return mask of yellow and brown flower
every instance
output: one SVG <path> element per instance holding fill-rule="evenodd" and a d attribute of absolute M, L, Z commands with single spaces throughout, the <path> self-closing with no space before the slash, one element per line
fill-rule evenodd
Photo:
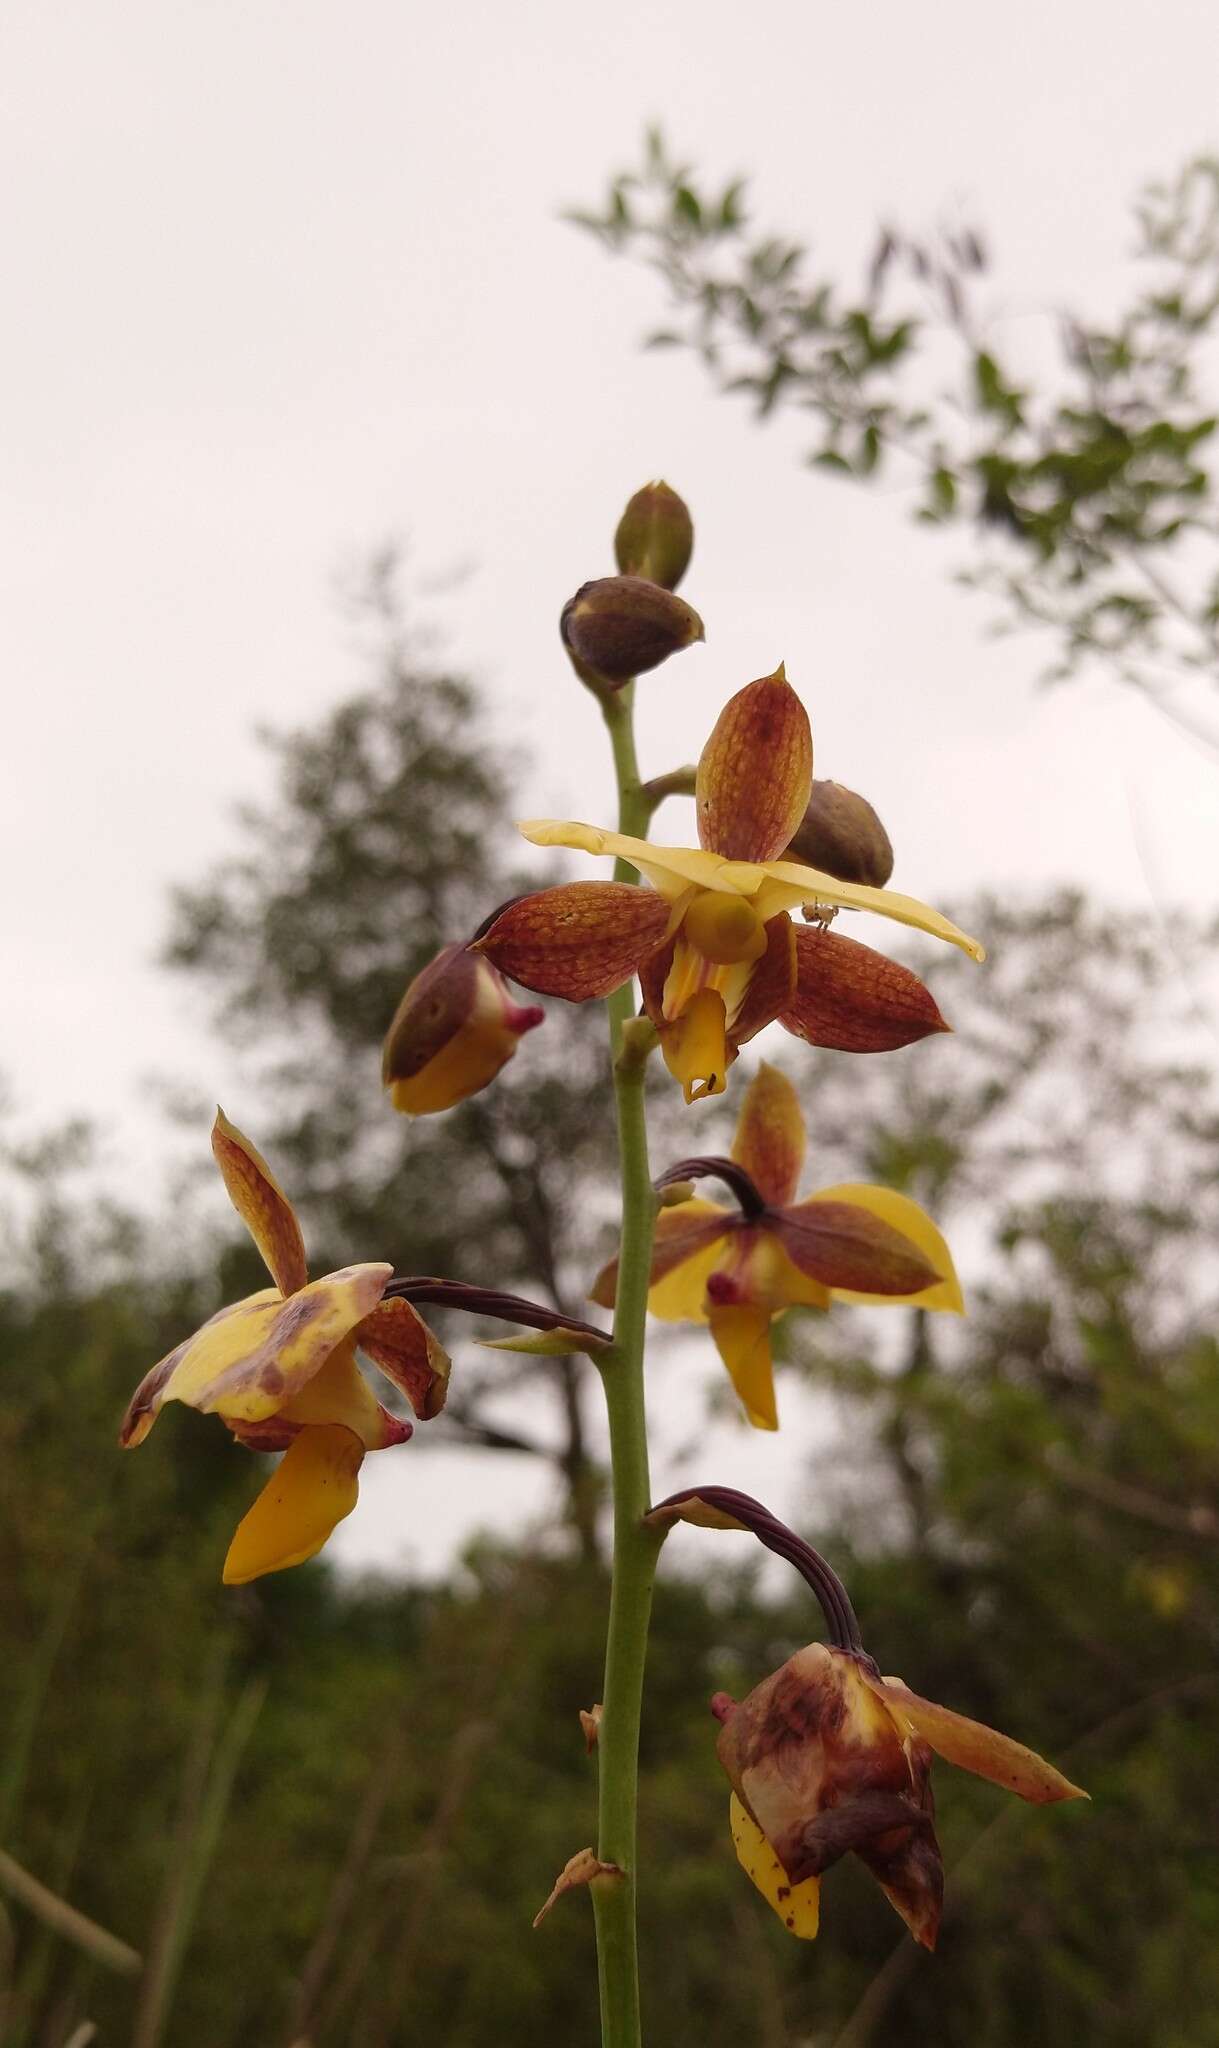
<path fill-rule="evenodd" d="M 515 1004 L 501 975 L 487 958 L 458 943 L 444 948 L 410 983 L 399 1005 L 384 1042 L 381 1077 L 396 1110 L 415 1116 L 443 1111 L 486 1087 L 515 1053 L 521 1037 L 544 1021 L 541 1007 Z"/>
<path fill-rule="evenodd" d="M 916 1695 L 897 1678 L 884 1678 L 864 1653 L 814 1643 L 799 1651 L 738 1704 L 720 1693 L 711 1704 L 722 1725 L 716 1751 L 732 1786 L 729 1823 L 740 1863 L 790 1931 L 809 1939 L 818 1932 L 820 1876 L 847 1852 L 854 1852 L 870 1870 L 918 1942 L 933 1949 L 942 1911 L 943 1875 L 930 1781 L 932 1753 L 1039 1804 L 1088 1796 L 1032 1750 L 993 1729 Z"/>
<path fill-rule="evenodd" d="M 919 978 L 863 945 L 817 928 L 794 928 L 789 912 L 801 904 L 872 911 L 954 943 L 979 960 L 984 949 L 940 914 L 908 896 L 849 882 L 782 857 L 804 819 L 812 785 L 813 752 L 808 717 L 781 669 L 738 692 L 725 707 L 699 761 L 696 795 L 700 848 L 669 848 L 576 822 L 537 820 L 520 827 L 530 841 L 622 857 L 652 886 L 644 891 L 623 883 L 575 883 L 539 892 L 509 905 L 475 946 L 511 979 L 537 992 L 582 1001 L 606 996 L 636 973 L 668 1067 L 682 1084 L 687 1101 L 723 1092 L 727 1070 L 740 1046 L 775 1019 L 809 1043 L 852 1051 L 886 1051 L 948 1028 Z"/>
<path fill-rule="evenodd" d="M 212 1134 L 212 1148 L 232 1203 L 250 1231 L 275 1284 L 223 1310 L 152 1368 L 137 1388 L 121 1425 L 120 1443 L 131 1448 L 144 1441 L 164 1403 L 175 1400 L 220 1417 L 238 1441 L 253 1449 L 285 1454 L 235 1533 L 224 1566 L 225 1583 L 235 1584 L 302 1562 L 317 1552 L 357 1501 L 359 1469 L 365 1454 L 406 1440 L 413 1427 L 384 1409 L 356 1362 L 357 1346 L 406 1397 L 418 1418 L 434 1417 L 445 1403 L 449 1362 L 440 1344 L 408 1300 L 383 1298 L 394 1269 L 384 1261 L 351 1266 L 309 1282 L 300 1225 L 283 1189 L 253 1145 L 218 1111 Z"/>
<path fill-rule="evenodd" d="M 660 1320 L 706 1322 L 752 1425 L 772 1430 L 778 1427 L 771 1344 L 773 1318 L 793 1306 L 827 1309 L 833 1301 L 874 1305 L 906 1305 L 961 1314 L 964 1304 L 948 1246 L 932 1221 L 912 1199 L 880 1186 L 844 1182 L 794 1201 L 805 1150 L 804 1121 L 793 1085 L 776 1068 L 764 1063 L 746 1090 L 730 1160 L 703 1158 L 680 1162 L 661 1178 L 658 1187 L 713 1175 L 725 1181 L 738 1198 L 735 1210 L 697 1197 L 663 1209 L 657 1217 L 648 1307 Z M 617 1278 L 616 1260 L 599 1274 L 590 1299 L 612 1307 Z"/>

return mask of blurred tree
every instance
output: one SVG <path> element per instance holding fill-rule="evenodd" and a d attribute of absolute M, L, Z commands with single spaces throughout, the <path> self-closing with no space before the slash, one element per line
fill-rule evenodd
<path fill-rule="evenodd" d="M 829 1874 L 816 1947 L 794 1943 L 744 1881 L 731 1852 L 708 1698 L 719 1686 L 739 1695 L 817 1629 L 804 1589 L 741 1569 L 745 1539 L 683 1530 L 665 1552 L 644 1731 L 643 1964 L 650 2035 L 714 2048 L 906 2045 L 1209 2048 L 1219 2007 L 1219 1816 L 1212 1763 L 1219 1720 L 1219 1372 L 1213 1296 L 1219 1125 L 1183 978 L 1163 937 L 1061 899 L 1040 911 L 973 905 L 968 921 L 994 942 L 992 981 L 946 958 L 935 975 L 966 1078 L 941 1092 L 935 1043 L 881 1060 L 815 1062 L 805 1091 L 819 1174 L 874 1172 L 933 1200 L 958 1239 L 972 1316 L 892 1340 L 892 1316 L 791 1319 L 786 1424 L 798 1428 L 795 1373 L 834 1393 L 843 1426 L 813 1461 L 801 1526 L 844 1570 L 874 1653 L 916 1687 L 1030 1740 L 1090 1788 L 1096 1804 L 1052 1820 L 944 1767 L 936 1775 L 949 1904 L 938 1958 L 917 1952 L 870 1881 L 849 1862 Z M 146 1953 L 175 1876 L 193 1765 L 221 1665 L 225 1727 L 254 1679 L 270 1687 L 227 1802 L 163 2037 L 184 2048 L 453 2044 L 591 2037 L 597 2002 L 586 1902 L 565 1900 L 535 1936 L 527 1925 L 564 1860 L 588 1838 L 592 1779 L 575 1716 L 597 1696 L 604 1578 L 595 1561 L 476 1548 L 448 1586 L 342 1585 L 320 1564 L 227 1592 L 214 1573 L 249 1465 L 203 1417 L 170 1409 L 158 1424 L 157 1454 L 121 1459 L 113 1421 L 138 1373 L 216 1299 L 217 1275 L 159 1272 L 140 1231 L 97 1205 L 74 1134 L 23 1154 L 23 1226 L 0 1305 L 0 1786 L 6 1797 L 3 1847 L 105 1927 Z M 86 2018 L 108 2039 L 130 2038 L 134 1991 L 10 1904 L 12 1957 L 0 1942 L 5 2048 L 61 2048 Z M 1181 928 L 1182 959 L 1207 973 L 1215 940 Z"/>
<path fill-rule="evenodd" d="M 1047 626 L 1059 642 L 1051 679 L 1061 679 L 1090 658 L 1169 705 L 1184 681 L 1219 678 L 1219 510 L 1209 453 L 1216 421 L 1204 392 L 1219 314 L 1219 159 L 1199 158 L 1168 184 L 1148 187 L 1136 209 L 1141 280 L 1122 313 L 1105 323 L 1072 309 L 1058 318 L 1056 360 L 1027 376 L 982 290 L 988 261 L 982 237 L 968 226 L 927 239 L 883 228 L 855 287 L 811 274 L 806 244 L 750 225 L 744 180 L 710 190 L 651 130 L 640 166 L 613 178 L 604 208 L 572 215 L 607 245 L 657 270 L 678 319 L 649 342 L 694 350 L 720 390 L 751 397 L 761 419 L 792 408 L 815 435 L 807 459 L 817 467 L 870 482 L 891 472 L 911 478 L 922 522 L 972 524 L 978 555 L 965 580 L 998 595 L 1010 620 Z"/>

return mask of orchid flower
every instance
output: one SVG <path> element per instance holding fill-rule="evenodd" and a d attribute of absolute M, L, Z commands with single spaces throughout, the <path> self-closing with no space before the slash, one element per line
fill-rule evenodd
<path fill-rule="evenodd" d="M 717 1485 L 697 1485 L 672 1495 L 647 1512 L 646 1524 L 665 1535 L 675 1522 L 750 1533 L 799 1572 L 818 1597 L 830 1638 L 799 1650 L 738 1703 L 722 1691 L 713 1696 L 710 1709 L 722 1725 L 716 1751 L 731 1784 L 730 1829 L 739 1862 L 790 1932 L 809 1940 L 819 1932 L 821 1875 L 849 1851 L 868 1867 L 918 1942 L 934 1949 L 942 1911 L 943 1865 L 935 1832 L 930 1770 L 933 1753 L 1038 1805 L 1089 1796 L 1037 1753 L 998 1731 L 920 1696 L 895 1677 L 884 1677 L 864 1648 L 859 1624 L 844 1585 L 823 1556 L 749 1495 Z"/>
<path fill-rule="evenodd" d="M 211 1144 L 231 1202 L 249 1229 L 275 1284 L 221 1310 L 148 1372 L 131 1399 L 119 1436 L 125 1448 L 143 1443 L 164 1403 L 174 1400 L 220 1417 L 238 1441 L 252 1449 L 286 1454 L 235 1531 L 223 1569 L 224 1582 L 235 1585 L 312 1558 L 357 1502 L 359 1469 L 366 1453 L 404 1442 L 413 1426 L 384 1409 L 355 1361 L 358 1346 L 407 1398 L 418 1418 L 434 1417 L 445 1403 L 449 1365 L 447 1354 L 407 1300 L 383 1298 L 394 1268 L 384 1261 L 348 1266 L 309 1283 L 300 1225 L 286 1194 L 252 1143 L 218 1111 Z"/>
<path fill-rule="evenodd" d="M 933 1950 L 943 1909 L 943 1865 L 935 1830 L 930 1774 L 933 1753 L 1038 1805 L 1087 1796 L 1040 1756 L 1010 1737 L 911 1692 L 897 1677 L 883 1677 L 867 1654 L 815 1642 L 800 1650 L 738 1704 L 719 1693 L 711 1707 L 723 1724 L 716 1751 L 732 1786 L 729 1827 L 741 1865 L 790 1931 L 809 1939 L 818 1933 L 820 1876 L 849 1850 L 861 1858 L 920 1945 Z"/>
<path fill-rule="evenodd" d="M 805 1148 L 805 1128 L 796 1091 L 780 1071 L 764 1062 L 746 1091 L 730 1160 L 708 1157 L 682 1161 L 661 1177 L 660 1188 L 711 1175 L 725 1181 L 737 1196 L 737 1209 L 695 1198 L 662 1209 L 656 1223 L 648 1307 L 659 1320 L 706 1322 L 751 1424 L 770 1431 L 778 1427 L 771 1345 L 771 1321 L 790 1306 L 827 1309 L 832 1301 L 907 1306 L 962 1313 L 963 1300 L 948 1247 L 934 1223 L 913 1200 L 885 1187 L 854 1183 L 837 1184 L 795 1201 Z M 597 1277 L 590 1299 L 612 1306 L 617 1278 L 616 1260 Z"/>
<path fill-rule="evenodd" d="M 872 911 L 954 943 L 978 960 L 983 948 L 939 913 L 907 895 L 846 882 L 782 856 L 805 816 L 812 785 L 813 754 L 809 720 L 782 669 L 750 684 L 728 701 L 703 751 L 696 776 L 699 849 L 665 847 L 579 822 L 538 819 L 519 828 L 532 843 L 622 857 L 650 886 L 580 881 L 541 891 L 506 908 L 476 946 L 510 979 L 536 992 L 582 1001 L 606 996 L 636 973 L 669 1070 L 682 1083 L 686 1102 L 722 1092 L 739 1047 L 774 1019 L 811 1044 L 858 1051 L 889 1050 L 948 1027 L 918 978 L 867 948 L 821 929 L 795 929 L 788 912 L 799 905 Z"/>

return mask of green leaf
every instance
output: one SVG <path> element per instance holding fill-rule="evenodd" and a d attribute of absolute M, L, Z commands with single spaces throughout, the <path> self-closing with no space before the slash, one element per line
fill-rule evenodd
<path fill-rule="evenodd" d="M 736 180 L 726 188 L 721 198 L 718 215 L 718 226 L 721 231 L 731 231 L 742 225 L 744 218 L 742 199 L 746 188 L 744 180 Z"/>

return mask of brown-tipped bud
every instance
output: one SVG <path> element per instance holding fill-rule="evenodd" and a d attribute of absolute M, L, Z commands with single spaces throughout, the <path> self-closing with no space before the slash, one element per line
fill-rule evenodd
<path fill-rule="evenodd" d="M 689 605 L 667 589 L 638 575 L 599 579 L 585 584 L 563 609 L 560 624 L 561 636 L 573 659 L 615 687 L 657 666 L 671 655 L 705 637 L 702 621 Z"/>
<path fill-rule="evenodd" d="M 788 847 L 786 857 L 818 869 L 838 879 L 874 887 L 883 887 L 891 876 L 894 863 L 893 847 L 877 812 L 866 799 L 837 782 L 814 779 L 806 813 Z"/>
<path fill-rule="evenodd" d="M 383 1045 L 382 1077 L 395 1109 L 414 1116 L 445 1110 L 485 1087 L 515 1052 L 521 1035 L 542 1022 L 544 1013 L 538 1006 L 522 1007 L 514 1002 L 502 977 L 486 958 L 458 944 L 445 948 L 407 987 Z"/>
<path fill-rule="evenodd" d="M 616 565 L 624 576 L 644 578 L 671 591 L 676 590 L 690 562 L 694 538 L 692 520 L 685 502 L 665 482 L 657 480 L 644 486 L 630 498 L 614 535 Z"/>

